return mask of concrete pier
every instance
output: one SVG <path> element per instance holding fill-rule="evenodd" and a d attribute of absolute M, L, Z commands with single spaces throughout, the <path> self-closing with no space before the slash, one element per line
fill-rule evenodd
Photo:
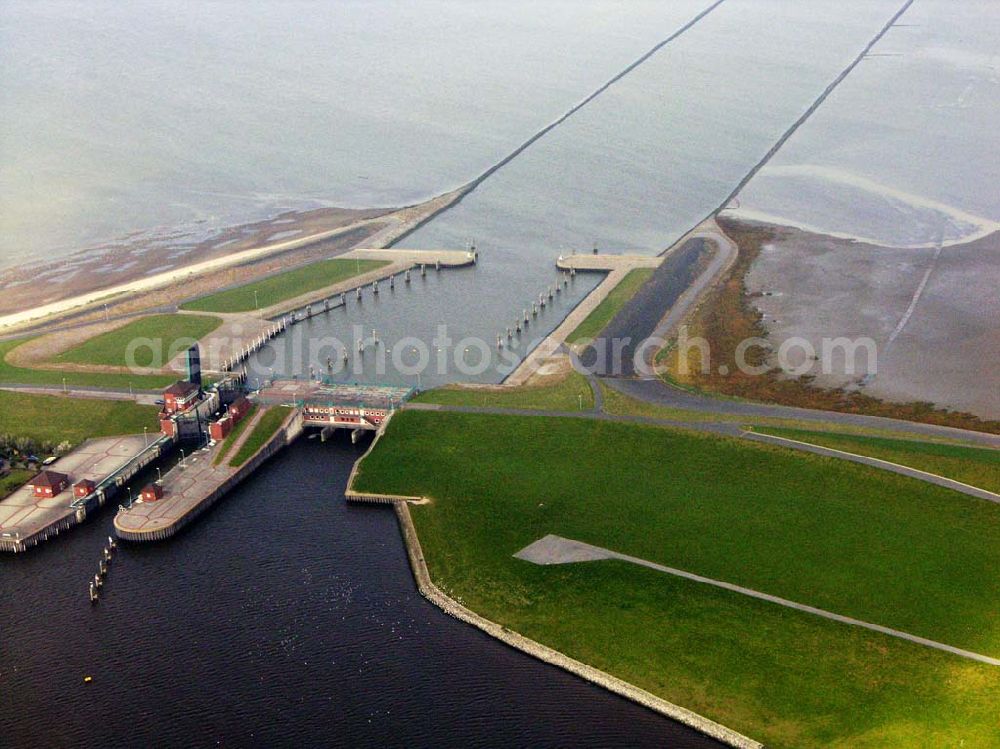
<path fill-rule="evenodd" d="M 52 498 L 37 498 L 29 485 L 22 487 L 0 502 L 0 550 L 22 552 L 84 521 L 89 513 L 126 493 L 124 483 L 173 445 L 171 440 L 155 435 L 129 435 L 87 441 L 45 469 L 69 475 L 70 486 Z M 94 482 L 94 491 L 82 497 L 74 497 L 73 484 L 85 479 Z"/>
<path fill-rule="evenodd" d="M 270 439 L 241 466 L 234 468 L 228 465 L 227 458 L 235 453 L 250 436 L 265 410 L 261 409 L 237 442 L 230 446 L 220 443 L 212 449 L 196 450 L 162 478 L 164 497 L 152 502 L 136 502 L 130 507 L 119 511 L 114 520 L 115 534 L 121 539 L 136 542 L 158 541 L 173 536 L 251 474 L 264 462 L 300 435 L 302 430 L 301 414 L 294 410 Z M 215 459 L 224 448 L 227 454 L 215 464 Z"/>

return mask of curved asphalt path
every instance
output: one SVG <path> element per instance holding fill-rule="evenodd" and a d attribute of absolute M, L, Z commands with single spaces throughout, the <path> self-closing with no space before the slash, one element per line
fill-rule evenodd
<path fill-rule="evenodd" d="M 1000 666 L 1000 659 L 960 648 L 903 631 L 843 615 L 762 592 L 758 590 L 711 578 L 571 539 L 550 535 L 520 551 L 513 556 L 538 564 L 563 564 L 586 560 L 614 559 L 641 566 L 699 583 L 709 585 L 785 607 L 845 624 L 863 628 L 993 666 Z M 545 547 L 540 559 L 530 552 L 542 545 Z M 564 555 L 562 559 L 558 558 L 560 552 Z"/>

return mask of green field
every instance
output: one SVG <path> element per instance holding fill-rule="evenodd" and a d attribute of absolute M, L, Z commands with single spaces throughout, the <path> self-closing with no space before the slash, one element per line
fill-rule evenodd
<path fill-rule="evenodd" d="M 279 428 L 292 409 L 284 406 L 277 406 L 269 408 L 265 411 L 249 436 L 236 453 L 229 461 L 229 465 L 233 467 L 240 466 L 256 453 L 272 436 Z"/>
<path fill-rule="evenodd" d="M 447 386 L 424 392 L 413 398 L 413 402 L 458 406 L 493 407 L 532 410 L 578 411 L 582 408 L 589 411 L 594 405 L 593 392 L 585 377 L 575 371 L 570 371 L 566 378 L 552 385 L 480 389 L 456 386 Z"/>
<path fill-rule="evenodd" d="M 389 264 L 385 261 L 333 259 L 314 263 L 214 294 L 192 300 L 181 305 L 181 309 L 197 311 L 228 313 L 253 311 L 257 308 L 264 309 L 306 293 L 322 289 L 353 277 L 375 270 Z M 254 294 L 256 290 L 256 303 Z"/>
<path fill-rule="evenodd" d="M 832 432 L 811 431 L 768 427 L 758 427 L 755 431 L 819 445 L 885 460 L 954 479 L 970 485 L 1000 493 L 1000 450 L 945 444 L 934 444 L 905 439 L 893 439 L 852 435 Z"/>
<path fill-rule="evenodd" d="M 568 344 L 572 345 L 587 339 L 595 339 L 626 303 L 653 274 L 653 269 L 637 269 L 629 272 L 615 288 L 608 295 L 577 327 L 566 339 Z"/>
<path fill-rule="evenodd" d="M 54 358 L 54 362 L 125 367 L 129 366 L 162 368 L 177 355 L 182 353 L 192 344 L 221 326 L 222 320 L 216 317 L 196 315 L 162 314 L 139 318 L 119 328 L 93 337 L 61 353 Z M 129 361 L 128 347 L 138 341 L 149 342 L 137 346 L 133 361 Z"/>
<path fill-rule="evenodd" d="M 225 439 L 223 443 L 213 459 L 213 465 L 218 465 L 228 454 L 232 447 L 247 427 L 255 415 L 259 407 L 255 403 Z"/>
<path fill-rule="evenodd" d="M 161 389 L 176 381 L 177 376 L 126 374 L 93 372 L 76 372 L 52 369 L 31 368 L 14 366 L 6 361 L 7 354 L 27 340 L 0 341 L 0 383 L 63 387 L 64 381 L 67 386 L 87 386 L 111 388 L 124 390 L 131 387 L 138 389 Z"/>
<path fill-rule="evenodd" d="M 57 444 L 65 440 L 76 444 L 90 437 L 143 433 L 143 427 L 148 427 L 150 434 L 156 434 L 160 428 L 157 419 L 158 407 L 138 405 L 131 401 L 120 401 L 89 399 L 74 399 L 58 396 L 25 394 L 0 390 L 0 433 L 27 437 L 40 441 L 50 441 Z"/>
<path fill-rule="evenodd" d="M 14 468 L 7 475 L 0 477 L 0 499 L 4 498 L 19 488 L 35 475 L 35 472 L 24 469 Z"/>
<path fill-rule="evenodd" d="M 411 508 L 433 578 L 444 590 L 491 619 L 776 746 L 881 746 L 996 745 L 1000 669 L 617 561 L 541 567 L 512 558 L 513 553 L 550 532 L 996 656 L 1000 654 L 1000 582 L 995 574 L 1000 558 L 1000 508 L 931 485 L 841 461 L 675 430 L 576 420 L 403 411 L 394 418 L 384 438 L 363 464 L 357 490 L 430 496 L 432 503 Z"/>

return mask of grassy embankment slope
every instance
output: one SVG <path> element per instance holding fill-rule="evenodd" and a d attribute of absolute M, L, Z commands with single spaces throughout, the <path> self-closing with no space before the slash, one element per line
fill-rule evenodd
<path fill-rule="evenodd" d="M 694 346 L 687 353 L 687 362 L 680 362 L 677 347 L 665 347 L 657 357 L 657 362 L 665 366 L 667 378 L 682 386 L 748 399 L 817 409 L 867 414 L 950 426 L 1000 434 L 1000 422 L 983 420 L 972 414 L 939 408 L 928 402 L 896 402 L 884 401 L 861 392 L 813 386 L 813 377 L 786 378 L 775 365 L 765 375 L 754 375 L 742 372 L 736 364 L 735 353 L 740 343 L 753 337 L 767 337 L 767 329 L 744 280 L 763 246 L 774 238 L 769 228 L 746 225 L 719 216 L 718 223 L 739 247 L 737 260 L 716 288 L 712 290 L 687 321 L 689 340 L 700 336 L 709 342 L 712 364 L 705 373 L 701 371 L 700 351 Z M 746 363 L 754 367 L 773 365 L 767 351 L 752 346 L 746 353 Z M 719 372 L 720 366 L 725 366 L 726 375 Z"/>
<path fill-rule="evenodd" d="M 404 411 L 396 416 L 378 447 L 364 463 L 355 489 L 429 496 L 432 503 L 411 508 L 433 578 L 445 591 L 495 621 L 777 747 L 858 746 L 997 745 L 1000 669 L 878 634 L 616 561 L 537 567 L 511 555 L 548 533 L 561 535 L 996 656 L 1000 654 L 997 565 L 1000 561 L 1000 508 L 940 488 L 841 461 L 680 431 L 597 422 Z"/>
<path fill-rule="evenodd" d="M 970 485 L 1000 493 L 1000 450 L 945 444 L 936 444 L 904 439 L 894 439 L 854 435 L 832 432 L 766 427 L 757 427 L 755 431 L 885 460 L 954 479 Z"/>
<path fill-rule="evenodd" d="M 87 438 L 113 435 L 142 433 L 144 426 L 152 432 L 158 430 L 157 407 L 140 405 L 133 402 L 89 399 L 72 399 L 59 396 L 37 395 L 0 391 L 0 432 L 42 441 L 60 442 L 67 440 L 75 444 Z"/>
<path fill-rule="evenodd" d="M 115 366 L 162 367 L 172 358 L 187 349 L 190 344 L 209 334 L 221 325 L 222 320 L 216 317 L 195 315 L 162 314 L 140 318 L 114 330 L 93 337 L 57 355 L 52 361 L 63 363 Z M 127 353 L 129 345 L 135 340 L 149 340 L 153 348 L 153 353 L 145 345 L 136 350 L 136 361 L 129 363 Z"/>
<path fill-rule="evenodd" d="M 160 389 L 174 382 L 177 378 L 169 375 L 148 375 L 125 373 L 83 372 L 65 370 L 15 366 L 8 362 L 6 357 L 16 347 L 24 344 L 26 340 L 0 341 L 0 382 L 38 386 L 55 386 L 62 387 L 65 381 L 66 387 L 79 386 L 102 387 L 125 390 L 130 386 L 139 389 Z"/>
<path fill-rule="evenodd" d="M 231 467 L 239 467 L 257 452 L 275 433 L 292 410 L 291 408 L 282 406 L 269 407 L 263 414 L 246 440 L 228 462 Z"/>
<path fill-rule="evenodd" d="M 490 407 L 535 410 L 579 411 L 581 406 L 586 410 L 592 409 L 594 404 L 593 392 L 585 377 L 572 370 L 560 380 L 539 385 L 530 385 L 513 388 L 497 387 L 474 388 L 457 386 L 446 386 L 421 393 L 411 400 L 417 403 L 430 403 L 453 406 Z"/>
<path fill-rule="evenodd" d="M 237 424 L 226 438 L 213 459 L 213 465 L 217 465 L 223 461 L 226 457 L 240 436 L 245 430 L 256 414 L 259 408 L 258 404 L 254 404 L 239 423 Z"/>
<path fill-rule="evenodd" d="M 570 346 L 596 338 L 621 309 L 649 279 L 653 273 L 653 269 L 635 269 L 626 274 L 621 281 L 567 337 L 566 341 Z"/>
<path fill-rule="evenodd" d="M 284 272 L 247 284 L 189 301 L 181 305 L 181 309 L 188 310 L 225 313 L 248 312 L 255 310 L 258 305 L 263 309 L 303 294 L 325 288 L 355 276 L 363 274 L 387 265 L 386 261 L 331 259 L 310 264 Z"/>

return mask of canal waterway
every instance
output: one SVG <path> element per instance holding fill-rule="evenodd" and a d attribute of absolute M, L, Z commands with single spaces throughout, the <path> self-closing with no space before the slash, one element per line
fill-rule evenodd
<path fill-rule="evenodd" d="M 347 505 L 342 494 L 349 469 L 364 447 L 302 439 L 167 544 L 120 545 L 99 603 L 91 608 L 85 590 L 111 526 L 110 511 L 24 555 L 0 557 L 0 744 L 93 747 L 114 745 L 253 746 L 632 746 L 713 747 L 717 743 L 568 674 L 538 662 L 441 613 L 416 592 L 393 512 L 390 507 Z"/>
<path fill-rule="evenodd" d="M 895 0 L 790 3 L 733 1 L 718 7 L 494 173 L 456 205 L 397 243 L 406 248 L 462 248 L 475 238 L 482 258 L 475 270 L 442 274 L 442 282 L 413 287 L 402 306 L 379 301 L 344 315 L 327 315 L 290 332 L 289 340 L 274 343 L 288 350 L 251 364 L 251 376 L 265 376 L 270 367 L 276 374 L 302 376 L 325 363 L 292 352 L 310 350 L 309 341 L 328 337 L 353 341 L 351 326 L 377 330 L 390 349 L 407 336 L 418 338 L 432 355 L 438 326 L 445 325 L 453 341 L 469 337 L 485 343 L 493 359 L 482 373 L 455 366 L 424 368 L 424 386 L 454 381 L 500 382 L 509 370 L 505 353 L 495 347 L 497 334 L 514 325 L 522 309 L 557 280 L 554 263 L 560 254 L 589 251 L 660 253 L 714 210 L 899 8 Z M 577 276 L 574 289 L 543 317 L 509 349 L 521 357 L 565 316 L 566 306 L 581 299 L 598 280 Z M 414 374 L 389 374 L 369 366 L 340 375 L 348 380 L 416 383 Z"/>

